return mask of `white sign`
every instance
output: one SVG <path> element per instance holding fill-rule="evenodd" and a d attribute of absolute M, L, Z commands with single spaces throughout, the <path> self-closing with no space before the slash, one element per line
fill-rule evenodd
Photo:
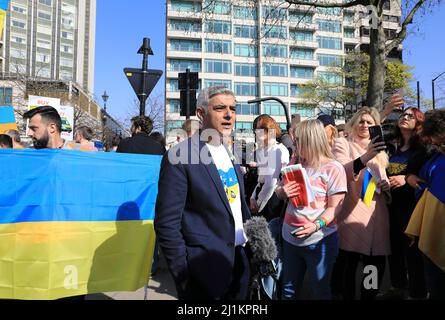
<path fill-rule="evenodd" d="M 71 141 L 75 138 L 73 137 L 74 117 L 74 108 L 70 106 L 62 106 L 60 103 L 60 99 L 47 97 L 35 96 L 30 95 L 28 102 L 28 109 L 30 110 L 40 106 L 48 105 L 54 107 L 58 112 L 62 120 L 62 130 L 61 137 L 66 141 Z"/>

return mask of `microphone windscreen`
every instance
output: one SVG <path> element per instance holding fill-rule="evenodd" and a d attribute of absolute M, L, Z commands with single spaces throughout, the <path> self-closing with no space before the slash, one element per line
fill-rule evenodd
<path fill-rule="evenodd" d="M 245 223 L 245 230 L 250 246 L 252 253 L 252 258 L 254 263 L 267 262 L 271 261 L 276 259 L 277 255 L 277 250 L 275 241 L 273 238 L 268 226 L 268 223 L 264 217 L 253 217 Z"/>

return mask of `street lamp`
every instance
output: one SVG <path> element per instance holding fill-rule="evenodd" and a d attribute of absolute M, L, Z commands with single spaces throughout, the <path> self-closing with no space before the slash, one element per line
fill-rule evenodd
<path fill-rule="evenodd" d="M 106 91 L 104 91 L 104 95 L 103 93 L 102 97 L 104 104 L 104 109 L 106 112 L 106 104 L 108 100 L 109 96 L 108 96 Z"/>
<path fill-rule="evenodd" d="M 106 108 L 106 104 L 108 100 L 109 96 L 108 96 L 106 91 L 104 91 L 104 93 L 102 96 L 102 97 L 104 104 L 104 111 L 102 115 L 102 131 L 103 129 L 102 136 L 102 141 L 105 142 L 106 135 L 105 132 L 106 125 L 107 119 Z"/>
<path fill-rule="evenodd" d="M 445 74 L 445 71 L 444 71 L 432 80 L 432 99 L 433 111 L 435 108 L 435 80 L 436 80 L 444 74 Z"/>

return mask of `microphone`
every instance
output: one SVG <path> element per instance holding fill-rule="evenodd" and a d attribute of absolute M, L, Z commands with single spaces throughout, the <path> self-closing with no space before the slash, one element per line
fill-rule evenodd
<path fill-rule="evenodd" d="M 265 218 L 261 216 L 260 217 L 256 216 L 247 221 L 244 225 L 245 230 L 248 240 L 250 247 L 252 257 L 250 261 L 254 264 L 268 264 L 277 258 L 277 249 L 275 241 L 273 238 Z"/>

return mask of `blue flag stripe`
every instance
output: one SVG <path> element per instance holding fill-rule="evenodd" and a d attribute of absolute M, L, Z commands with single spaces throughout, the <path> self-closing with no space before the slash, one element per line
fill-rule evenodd
<path fill-rule="evenodd" d="M 7 106 L 0 106 L 0 124 L 5 124 L 16 123 L 14 114 L 13 107 Z"/>
<path fill-rule="evenodd" d="M 153 156 L 109 153 L 56 150 L 10 150 L 0 150 L 0 224 L 28 222 L 111 221 L 144 220 L 153 220 L 158 184 L 161 156 Z"/>

